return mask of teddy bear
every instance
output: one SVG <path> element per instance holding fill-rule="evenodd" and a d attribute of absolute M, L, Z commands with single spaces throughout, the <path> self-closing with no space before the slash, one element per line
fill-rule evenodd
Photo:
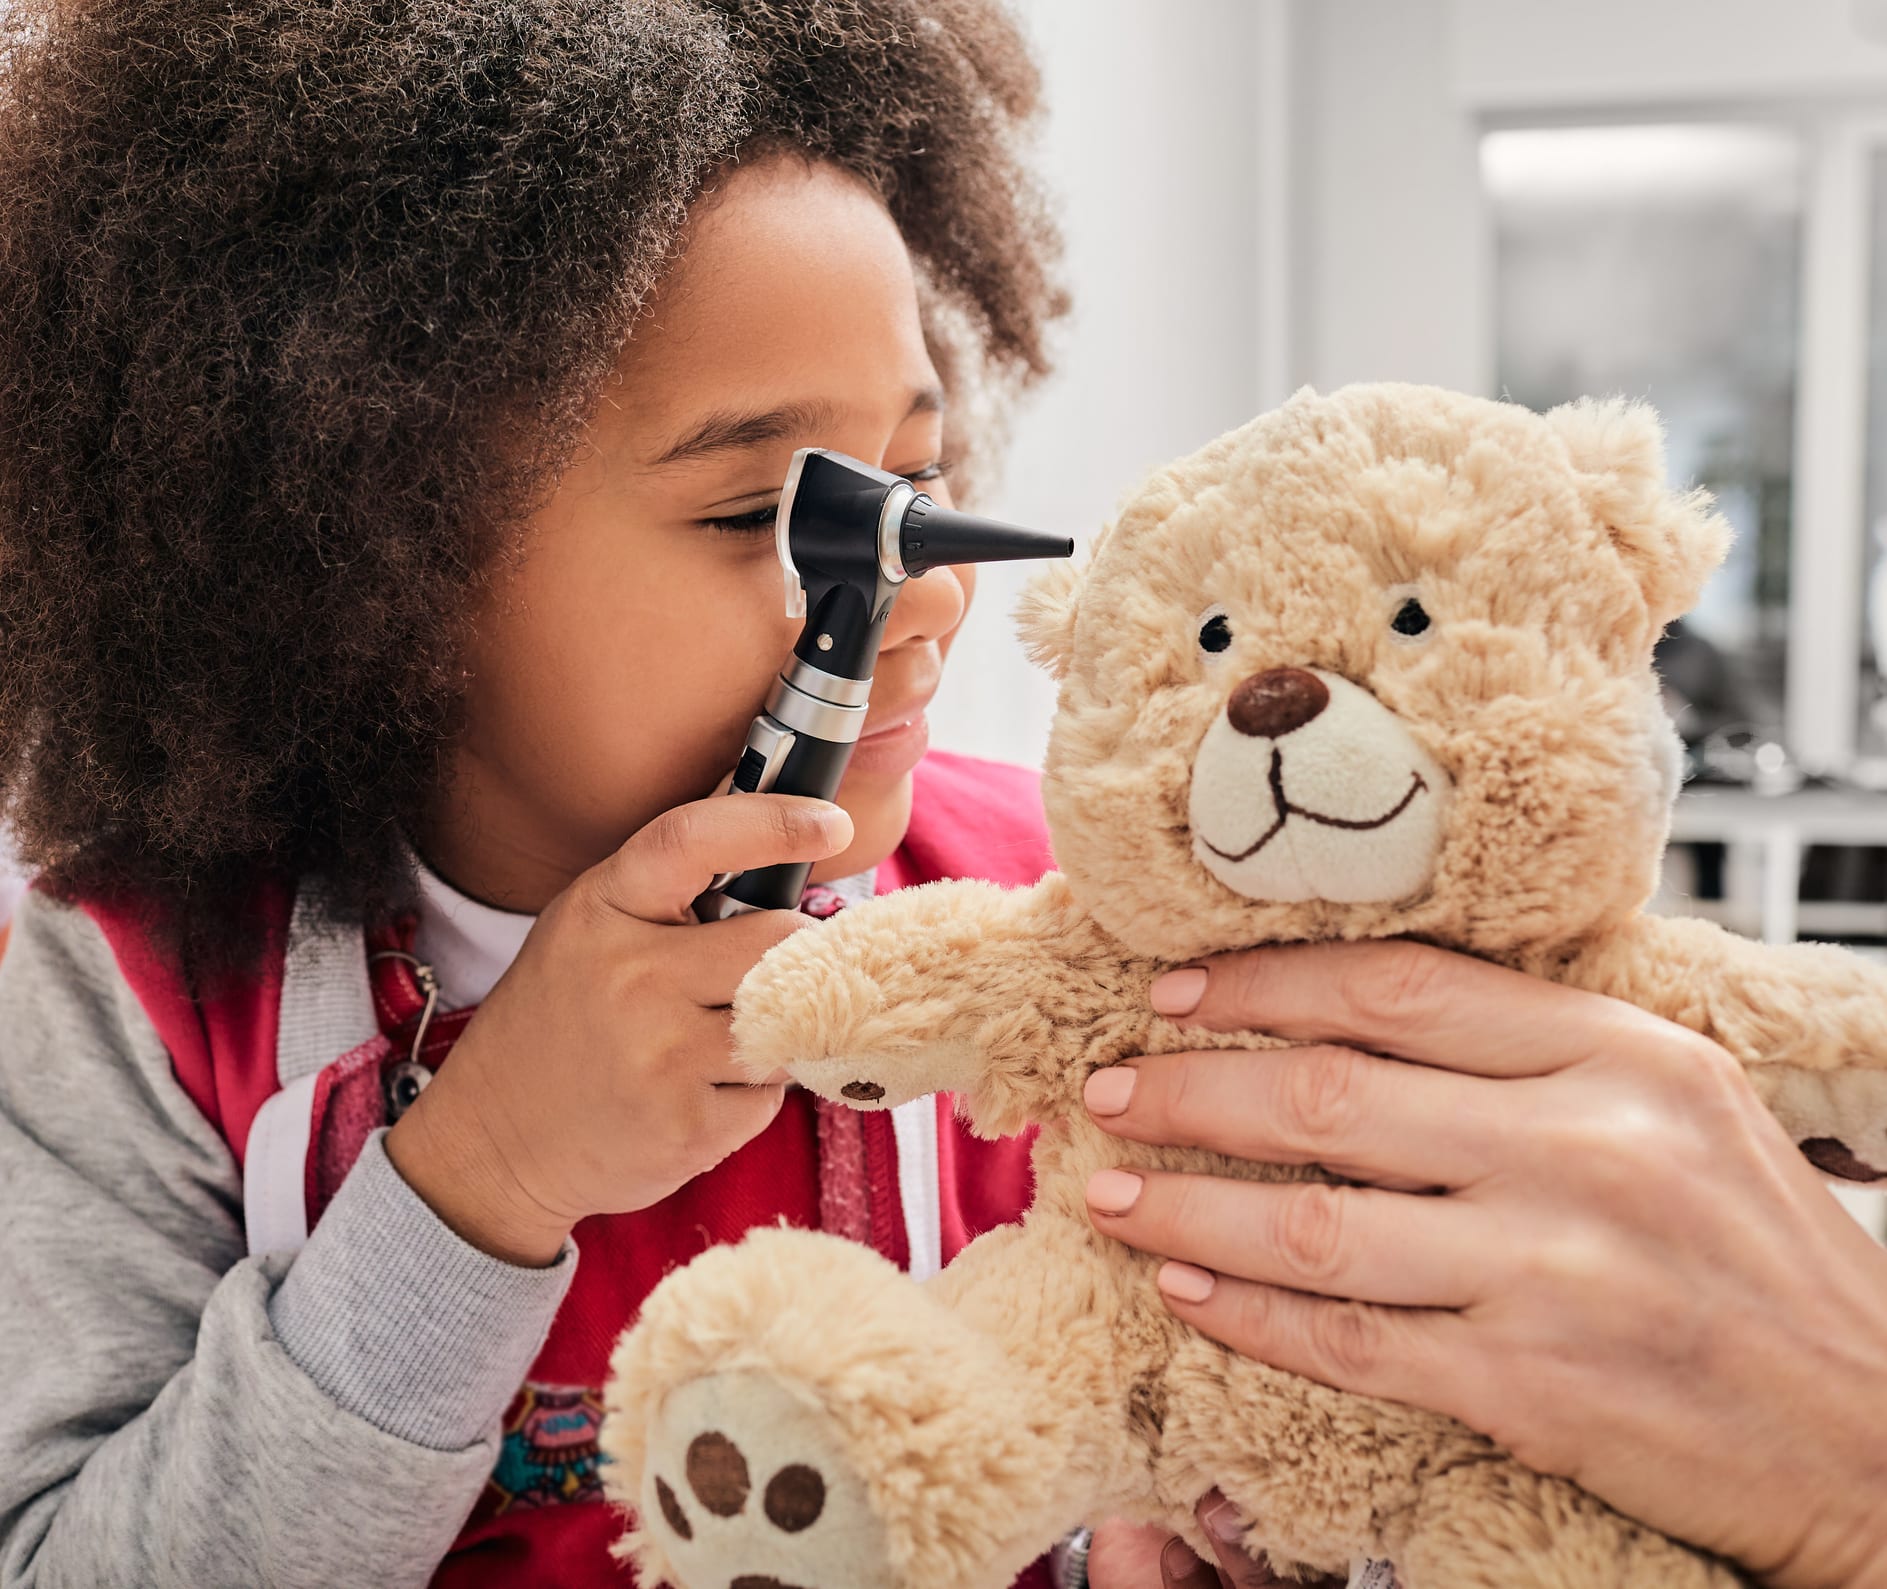
<path fill-rule="evenodd" d="M 1246 1546 L 1287 1576 L 1346 1571 L 1362 1558 L 1391 1558 L 1406 1589 L 1676 1589 L 1741 1582 L 1731 1569 L 1615 1512 L 1565 1479 L 1537 1474 L 1450 1418 L 1340 1391 L 1239 1356 L 1174 1318 L 1155 1291 L 1157 1261 L 1096 1233 L 1082 1196 L 1091 1173 L 1114 1165 L 1278 1181 L 1326 1174 L 1105 1136 L 1082 1105 L 1093 1072 L 1129 1057 L 1213 1046 L 1278 1047 L 1265 1033 L 1217 1034 L 1152 1014 L 1147 990 L 1160 972 L 1236 947 L 1338 939 L 1419 939 L 1634 1003 L 1723 1045 L 1818 1167 L 1857 1180 L 1887 1172 L 1887 974 L 1835 947 L 1760 947 L 1700 920 L 1648 915 L 1681 761 L 1651 666 L 1653 641 L 1694 601 L 1729 539 L 1705 494 L 1667 488 L 1659 420 L 1642 404 L 1584 400 L 1545 413 L 1419 386 L 1376 384 L 1295 398 L 1155 474 L 1125 504 L 1083 567 L 1058 565 L 1033 585 L 1020 614 L 1025 644 L 1060 680 L 1042 791 L 1058 869 L 1029 889 L 943 881 L 864 903 L 771 949 L 739 987 L 732 1024 L 738 1052 L 757 1076 L 781 1067 L 819 1096 L 877 1110 L 944 1090 L 979 1134 L 1043 1126 L 1034 1148 L 1035 1201 L 1023 1222 L 986 1233 L 921 1287 L 865 1247 L 805 1230 L 763 1228 L 665 1278 L 614 1351 L 603 1440 L 608 1492 L 634 1516 L 621 1545 L 647 1581 L 704 1589 L 997 1589 L 1079 1520 L 1115 1516 L 1164 1525 L 1207 1553 L 1192 1507 L 1216 1485 L 1251 1523 Z"/>

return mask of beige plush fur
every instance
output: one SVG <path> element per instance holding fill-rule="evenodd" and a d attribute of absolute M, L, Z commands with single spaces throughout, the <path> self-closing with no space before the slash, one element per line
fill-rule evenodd
<path fill-rule="evenodd" d="M 1759 948 L 1704 924 L 1644 916 L 1664 841 L 1676 759 L 1649 665 L 1656 634 L 1692 602 L 1727 541 L 1705 498 L 1667 490 L 1656 416 L 1636 405 L 1579 403 L 1547 415 L 1423 388 L 1376 385 L 1294 400 L 1158 474 L 1128 503 L 1084 570 L 1052 570 L 1024 604 L 1025 639 L 1062 684 L 1044 788 L 1060 870 L 1029 890 L 944 882 L 860 906 L 775 948 L 740 988 L 735 1037 L 756 1072 L 781 1065 L 822 1097 L 871 1081 L 878 1109 L 946 1088 L 978 1131 L 997 1135 L 1040 1121 L 1036 1202 L 1023 1224 L 988 1234 L 921 1288 L 863 1249 L 818 1234 L 772 1229 L 705 1256 L 661 1285 L 616 1351 L 604 1439 L 610 1492 L 640 1520 L 624 1542 L 646 1576 L 698 1589 L 994 1589 L 1077 1520 L 1119 1515 L 1166 1524 L 1203 1548 L 1191 1507 L 1215 1484 L 1253 1521 L 1249 1543 L 1285 1571 L 1344 1571 L 1363 1555 L 1394 1558 L 1407 1589 L 1729 1585 L 1734 1573 L 1624 1518 L 1567 1482 L 1534 1474 L 1450 1419 L 1335 1391 L 1237 1356 L 1173 1320 L 1152 1285 L 1156 1262 L 1092 1232 L 1082 1194 L 1091 1172 L 1118 1163 L 1266 1180 L 1316 1174 L 1110 1139 L 1087 1120 L 1081 1088 L 1095 1069 L 1141 1053 L 1275 1041 L 1210 1034 L 1151 1015 L 1146 990 L 1159 971 L 1210 952 L 1263 943 L 1398 936 L 1439 943 L 1637 1003 L 1722 1043 L 1817 1161 L 1862 1177 L 1887 1168 L 1887 978 L 1832 948 Z"/>

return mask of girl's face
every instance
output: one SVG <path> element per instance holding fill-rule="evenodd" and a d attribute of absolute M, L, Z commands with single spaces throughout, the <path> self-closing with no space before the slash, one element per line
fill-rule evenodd
<path fill-rule="evenodd" d="M 421 848 L 450 881 L 506 909 L 534 911 L 665 809 L 707 795 L 734 764 L 749 723 L 799 631 L 785 615 L 772 512 L 795 448 L 826 445 L 910 478 L 940 502 L 941 390 L 921 332 L 910 260 L 895 225 L 875 196 L 838 169 L 783 156 L 734 169 L 691 217 L 678 261 L 644 312 L 588 429 L 586 444 L 475 615 L 465 729 Z M 939 569 L 904 586 L 888 625 L 863 736 L 837 798 L 855 821 L 855 843 L 814 875 L 842 876 L 878 862 L 899 844 L 909 816 L 911 770 L 926 748 L 925 710 L 971 593 L 970 570 Z"/>

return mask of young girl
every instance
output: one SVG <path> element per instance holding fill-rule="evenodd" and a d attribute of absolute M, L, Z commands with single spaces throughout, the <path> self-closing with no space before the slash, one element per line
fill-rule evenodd
<path fill-rule="evenodd" d="M 687 905 L 716 872 L 796 859 L 817 862 L 808 909 L 940 874 L 1032 880 L 1048 859 L 1033 787 L 1020 773 L 926 754 L 924 712 L 972 591 L 968 572 L 941 570 L 907 588 L 890 620 L 868 723 L 837 805 L 772 796 L 709 800 L 789 644 L 771 521 L 792 451 L 825 444 L 906 475 L 943 501 L 964 403 L 1043 373 L 1053 239 L 1011 149 L 1036 100 L 1034 75 L 1009 21 L 986 0 L 527 0 L 493 6 L 359 0 L 48 0 L 9 7 L 0 100 L 0 802 L 42 883 L 20 909 L 0 972 L 0 1581 L 8 1585 L 620 1584 L 594 1465 L 598 1394 L 611 1344 L 665 1270 L 763 1220 L 844 1230 L 923 1273 L 1027 1201 L 1026 1143 L 975 1144 L 928 1103 L 869 1119 L 742 1079 L 728 1055 L 725 1009 L 742 974 L 804 914 L 692 925 Z"/>

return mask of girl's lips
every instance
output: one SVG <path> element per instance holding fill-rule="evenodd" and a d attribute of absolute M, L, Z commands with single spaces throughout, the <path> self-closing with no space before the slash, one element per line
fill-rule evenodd
<path fill-rule="evenodd" d="M 860 737 L 855 746 L 847 770 L 883 776 L 899 776 L 912 770 L 928 749 L 929 733 L 927 718 L 921 708 L 906 719 Z"/>

